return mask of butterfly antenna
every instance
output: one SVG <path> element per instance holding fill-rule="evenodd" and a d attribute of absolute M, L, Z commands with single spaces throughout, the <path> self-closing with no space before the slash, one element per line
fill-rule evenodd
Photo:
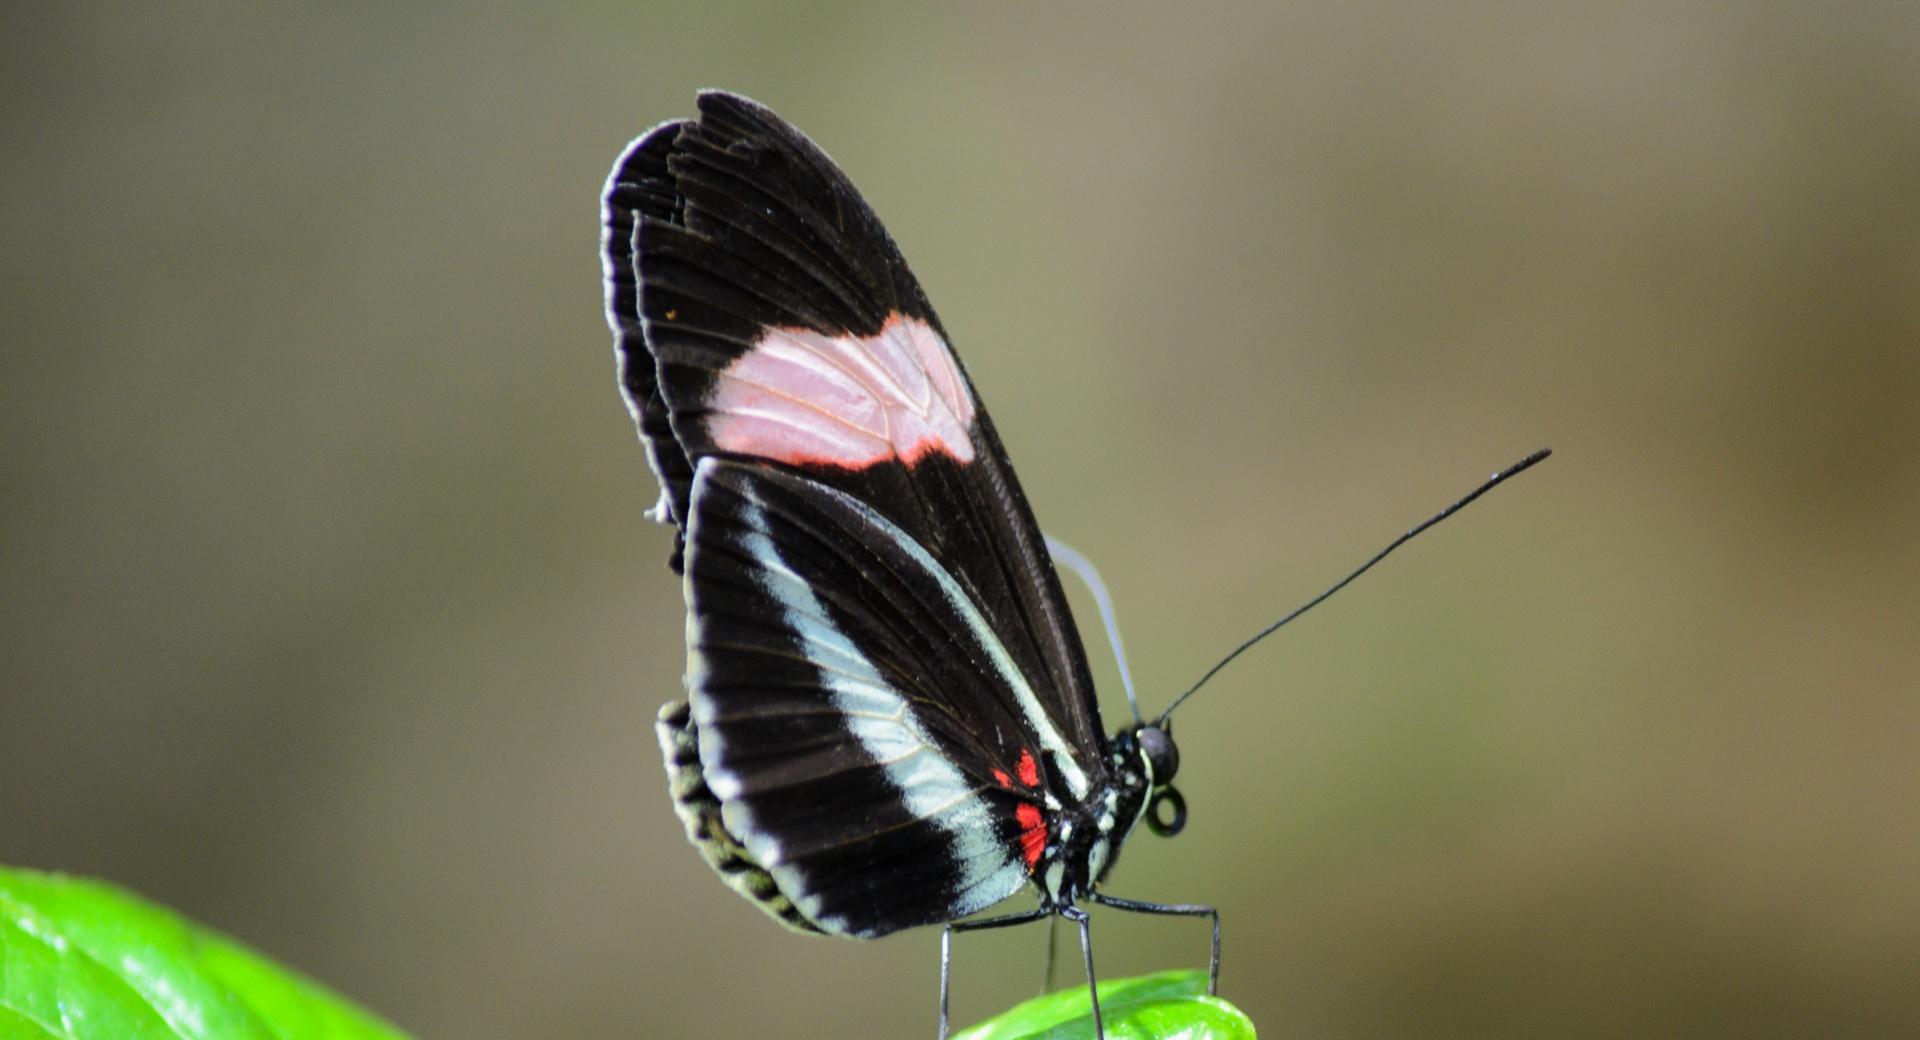
<path fill-rule="evenodd" d="M 1403 544 L 1459 511 L 1504 481 L 1530 468 L 1550 456 L 1551 449 L 1542 448 L 1509 467 L 1494 474 L 1471 492 L 1397 538 L 1348 575 L 1307 602 L 1257 633 L 1230 652 L 1173 702 L 1155 721 L 1156 726 L 1163 724 L 1176 708 L 1237 657 L 1282 627 L 1327 599 L 1370 569 Z"/>
<path fill-rule="evenodd" d="M 1043 535 L 1047 548 L 1056 562 L 1066 565 L 1085 583 L 1096 601 L 1116 662 L 1125 694 L 1137 723 L 1144 722 L 1138 704 L 1117 622 L 1116 615 L 1109 592 L 1097 569 L 1089 559 L 1070 546 L 1049 535 Z"/>

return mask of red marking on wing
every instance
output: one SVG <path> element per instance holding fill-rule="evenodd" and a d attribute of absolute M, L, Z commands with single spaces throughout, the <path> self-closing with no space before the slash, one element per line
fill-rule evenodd
<path fill-rule="evenodd" d="M 1016 764 L 1016 773 L 1022 784 L 1030 788 L 1037 787 L 1039 783 L 1039 773 L 1037 763 L 1030 751 L 1023 749 Z"/>
<path fill-rule="evenodd" d="M 931 453 L 940 452 L 964 464 L 972 461 L 974 451 L 970 428 L 976 409 L 948 345 L 928 324 L 895 313 L 874 336 L 830 336 L 804 328 L 765 329 L 751 349 L 721 372 L 708 401 L 708 432 L 718 449 L 793 464 L 828 464 L 853 470 L 896 459 L 910 466 Z"/>
<path fill-rule="evenodd" d="M 1000 786 L 1004 788 L 1011 788 L 1012 784 L 1011 779 L 1007 773 L 997 768 L 992 770 L 992 775 Z"/>
<path fill-rule="evenodd" d="M 1023 829 L 1020 837 L 1023 859 L 1028 869 L 1032 870 L 1040 859 L 1046 844 L 1047 830 L 1043 814 L 1038 807 L 1028 803 L 1021 803 L 1016 810 L 1016 816 Z"/>

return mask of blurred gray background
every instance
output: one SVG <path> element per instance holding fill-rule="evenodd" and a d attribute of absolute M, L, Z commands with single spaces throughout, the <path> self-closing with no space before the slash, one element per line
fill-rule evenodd
<path fill-rule="evenodd" d="M 1920 681 L 1920 419 L 1920 8 L 1912 4 L 1625 4 L 966 5 L 846 4 L 58 4 L 10 14 L 1 45 L 0 862 L 99 875 L 133 887 L 317 975 L 424 1037 L 932 1035 L 937 931 L 863 944 L 790 936 L 714 881 L 670 815 L 650 720 L 680 684 L 682 610 L 643 457 L 618 396 L 600 305 L 596 193 L 626 140 L 721 85 L 772 104 L 835 155 L 889 223 L 967 359 L 1045 526 L 1103 564 L 1149 707 L 1162 703 L 1236 642 L 1493 469 L 1544 443 L 1559 453 L 1224 673 L 1179 719 L 1191 828 L 1175 841 L 1136 835 L 1108 890 L 1136 898 L 1215 901 L 1226 914 L 1224 988 L 1272 1037 L 1883 1035 L 1920 1029 Z M 1043 941 L 1036 928 L 961 941 L 955 1014 L 971 1020 L 1030 993 Z M 1099 955 L 1108 974 L 1205 963 L 1202 927 L 1099 914 Z M 1092 647 L 1112 722 L 1123 712 L 1105 648 Z"/>

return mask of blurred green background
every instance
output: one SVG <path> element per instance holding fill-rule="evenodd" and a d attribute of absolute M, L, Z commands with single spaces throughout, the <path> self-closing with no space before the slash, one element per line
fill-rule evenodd
<path fill-rule="evenodd" d="M 310 971 L 426 1037 L 932 1035 L 937 931 L 863 944 L 790 936 L 715 881 L 671 817 L 649 722 L 682 671 L 681 605 L 600 318 L 597 190 L 625 141 L 721 85 L 768 102 L 848 168 L 914 263 L 998 422 L 1045 527 L 1099 560 L 1116 594 L 1145 701 L 1160 705 L 1233 644 L 1493 469 L 1544 443 L 1560 453 L 1227 671 L 1179 720 L 1191 827 L 1172 842 L 1138 834 L 1108 888 L 1118 896 L 1216 902 L 1225 913 L 1224 989 L 1272 1036 L 1886 1035 L 1920 1030 L 1920 549 L 1920 8 L 1912 4 L 1313 4 L 1282 5 L 530 4 L 61 4 L 12 14 L 0 45 L 4 345 L 0 371 L 0 862 L 97 874 L 134 887 Z M 1034 928 L 961 940 L 955 1014 L 971 1020 L 1032 991 L 1044 940 Z M 1099 914 L 1099 955 L 1110 974 L 1204 963 L 1201 927 Z"/>

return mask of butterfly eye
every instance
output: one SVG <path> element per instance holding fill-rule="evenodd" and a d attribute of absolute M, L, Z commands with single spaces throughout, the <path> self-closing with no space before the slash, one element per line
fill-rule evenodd
<path fill-rule="evenodd" d="M 1179 764 L 1179 753 L 1169 733 L 1164 729 L 1157 726 L 1147 726 L 1139 729 L 1136 736 L 1140 749 L 1146 756 L 1152 772 L 1153 785 L 1160 786 L 1169 783 L 1177 772 Z"/>
<path fill-rule="evenodd" d="M 1184 829 L 1187 816 L 1185 799 L 1174 787 L 1166 786 L 1156 792 L 1149 804 L 1146 821 L 1150 830 L 1158 836 L 1167 837 L 1176 835 Z M 1163 817 L 1163 805 L 1171 812 L 1171 817 Z"/>

